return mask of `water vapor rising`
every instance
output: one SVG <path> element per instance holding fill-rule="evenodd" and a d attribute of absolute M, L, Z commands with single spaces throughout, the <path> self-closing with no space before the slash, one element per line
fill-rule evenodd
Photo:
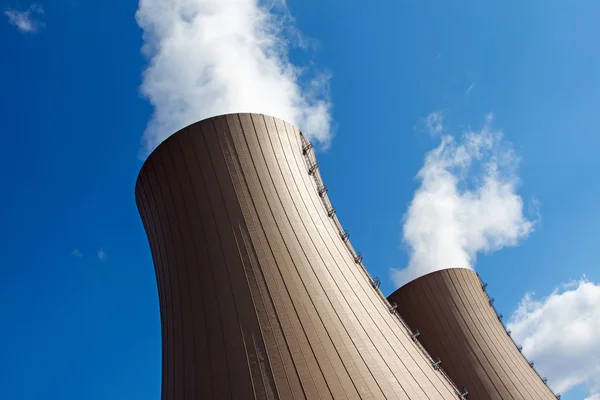
<path fill-rule="evenodd" d="M 140 0 L 136 15 L 137 23 L 143 31 L 144 44 L 143 51 L 150 61 L 144 73 L 141 91 L 154 106 L 154 114 L 148 125 L 143 139 L 145 150 L 150 151 L 171 134 L 193 122 L 215 115 L 234 112 L 257 112 L 273 115 L 296 124 L 309 138 L 327 146 L 330 140 L 331 105 L 328 98 L 328 75 L 316 74 L 309 78 L 301 68 L 292 64 L 288 58 L 290 42 L 298 42 L 299 34 L 293 28 L 293 22 L 283 0 L 276 0 L 269 6 L 257 0 Z"/>
<path fill-rule="evenodd" d="M 431 133 L 441 138 L 441 144 L 426 155 L 424 165 L 417 176 L 421 183 L 405 215 L 403 238 L 409 249 L 409 264 L 402 270 L 392 269 L 391 276 L 396 285 L 401 286 L 418 277 L 437 270 L 456 267 L 473 268 L 478 252 L 494 252 L 506 246 L 513 246 L 532 232 L 534 224 L 523 215 L 523 200 L 516 192 L 518 178 L 516 173 L 519 161 L 510 145 L 502 140 L 502 132 L 494 130 L 490 127 L 493 117 L 487 116 L 484 126 L 480 131 L 469 130 L 458 138 L 445 133 L 441 114 L 437 111 L 424 120 L 434 122 L 429 124 Z"/>

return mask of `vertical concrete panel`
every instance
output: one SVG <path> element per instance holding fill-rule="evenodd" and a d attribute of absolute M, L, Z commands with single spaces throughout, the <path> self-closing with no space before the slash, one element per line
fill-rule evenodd
<path fill-rule="evenodd" d="M 460 386 L 467 386 L 472 398 L 485 398 L 480 395 L 485 392 L 477 381 L 472 380 L 468 371 L 472 368 L 479 372 L 484 371 L 468 343 L 456 334 L 457 330 L 455 323 L 451 320 L 452 314 L 438 306 L 433 297 L 433 289 L 422 280 L 408 287 L 402 303 L 398 303 L 401 314 L 411 327 L 420 331 L 419 340 L 424 343 L 434 342 L 436 347 L 430 347 L 428 350 L 432 357 L 439 358 L 441 349 L 445 349 L 447 352 L 442 362 L 442 366 L 447 373 L 454 377 L 454 381 Z M 448 358 L 459 360 L 457 363 L 447 364 L 444 360 Z M 498 394 L 495 392 L 487 396 L 499 398 Z M 428 329 L 424 331 L 421 327 L 426 325 Z"/>
<path fill-rule="evenodd" d="M 162 265 L 162 258 L 160 249 L 158 245 L 160 242 L 157 229 L 154 224 L 154 220 L 151 218 L 152 212 L 148 206 L 155 203 L 149 195 L 148 189 L 145 187 L 141 179 L 136 194 L 136 200 L 144 225 L 145 230 L 147 232 L 153 258 L 159 260 L 158 265 Z M 164 398 L 166 391 L 165 385 L 167 381 L 167 368 L 166 368 L 168 356 L 167 345 L 169 336 L 168 331 L 167 311 L 169 303 L 166 293 L 165 284 L 166 281 L 162 269 L 156 268 L 156 277 L 159 299 L 162 343 L 162 358 L 161 391 Z"/>
<path fill-rule="evenodd" d="M 256 114 L 232 114 L 202 121 L 180 131 L 160 145 L 144 164 L 136 186 L 136 199 L 152 251 L 159 293 L 163 343 L 163 400 L 194 399 L 304 398 L 371 399 L 451 399 L 457 397 L 453 385 L 431 366 L 430 359 L 418 350 L 404 326 L 388 308 L 387 302 L 371 284 L 371 279 L 355 256 L 353 248 L 340 235 L 337 219 L 330 217 L 314 179 L 307 170 L 312 159 L 303 154 L 303 138 L 296 128 L 278 119 Z"/>
<path fill-rule="evenodd" d="M 453 321 L 456 322 L 455 329 L 464 333 L 462 337 L 466 339 L 474 353 L 485 374 L 480 375 L 482 379 L 486 379 L 488 383 L 487 392 L 494 391 L 498 393 L 499 397 L 503 399 L 512 399 L 506 387 L 509 383 L 502 379 L 497 368 L 496 359 L 489 354 L 480 338 L 480 333 L 472 322 L 471 316 L 462 301 L 456 287 L 448 282 L 447 271 L 442 271 L 441 274 L 433 276 L 433 280 L 429 282 L 434 284 L 434 291 L 446 297 L 449 308 L 449 314 L 453 316 Z M 439 302 L 442 298 L 436 298 Z"/>
<path fill-rule="evenodd" d="M 273 268 L 275 279 L 281 279 L 280 288 L 285 294 L 286 308 L 280 310 L 284 324 L 284 333 L 287 339 L 291 354 L 291 359 L 298 382 L 302 390 L 314 396 L 316 388 L 308 365 L 316 366 L 310 345 L 309 346 L 307 338 L 311 330 L 302 324 L 302 311 L 299 304 L 294 304 L 293 299 L 303 293 L 303 287 L 298 281 L 295 267 L 287 252 L 280 232 L 276 227 L 275 221 L 279 216 L 274 213 L 267 200 L 266 192 L 260 181 L 260 176 L 268 173 L 261 165 L 257 165 L 254 160 L 259 151 L 249 139 L 255 135 L 254 128 L 251 124 L 245 123 L 243 129 L 238 117 L 239 128 L 244 135 L 234 140 L 248 182 L 249 192 L 254 200 L 259 220 L 264 222 L 265 241 L 269 250 L 269 254 L 273 259 Z"/>
<path fill-rule="evenodd" d="M 295 233 L 287 219 L 279 192 L 279 187 L 273 184 L 271 170 L 265 159 L 257 137 L 247 133 L 254 131 L 255 124 L 250 116 L 240 116 L 241 123 L 246 133 L 245 137 L 251 152 L 253 164 L 258 170 L 257 180 L 265 195 L 265 202 L 273 217 L 269 225 L 274 229 L 272 239 L 277 242 L 280 250 L 278 255 L 284 262 L 278 264 L 291 267 L 285 268 L 281 272 L 290 279 L 291 286 L 297 290 L 293 296 L 294 299 L 300 299 L 305 291 L 310 299 L 324 297 L 326 294 L 319 282 L 320 278 L 316 276 L 308 261 L 305 254 L 301 252 L 295 239 Z M 337 340 L 335 334 L 339 332 L 339 327 L 332 323 L 333 314 L 332 310 L 328 308 L 324 310 L 318 306 L 323 303 L 313 301 L 314 312 L 318 314 L 323 325 L 332 327 L 334 334 L 329 336 Z M 333 384 L 332 389 L 346 391 L 345 386 Z M 347 384 L 352 385 L 352 381 L 348 379 Z M 301 323 L 305 330 L 306 323 Z M 266 136 L 264 132 L 261 136 Z"/>
<path fill-rule="evenodd" d="M 167 369 L 167 380 L 163 388 L 167 398 L 181 397 L 181 391 L 184 386 L 177 381 L 177 376 L 184 376 L 183 369 L 184 365 L 180 359 L 180 352 L 176 350 L 177 343 L 181 343 L 183 329 L 181 325 L 178 284 L 174 275 L 177 270 L 165 267 L 174 263 L 173 258 L 174 252 L 172 243 L 173 239 L 169 219 L 166 213 L 166 208 L 164 191 L 157 183 L 161 180 L 153 163 L 148 163 L 145 170 L 149 190 L 152 195 L 154 210 L 153 221 L 162 235 L 157 244 L 161 249 L 161 264 L 159 268 L 162 272 L 165 283 L 169 306 L 167 317 L 169 338 L 167 342 L 166 361 L 167 365 L 171 365 L 175 367 Z M 166 149 L 162 149 L 161 154 L 165 153 Z M 174 389 L 179 385 L 179 390 Z"/>
<path fill-rule="evenodd" d="M 230 395 L 230 383 L 228 374 L 223 374 L 228 370 L 225 337 L 223 333 L 224 325 L 223 321 L 222 306 L 219 302 L 215 281 L 215 272 L 210 268 L 204 268 L 205 265 L 212 265 L 217 262 L 209 251 L 208 240 L 206 233 L 206 227 L 211 216 L 203 212 L 205 203 L 205 195 L 206 189 L 201 174 L 193 173 L 199 169 L 198 157 L 193 144 L 189 135 L 183 135 L 180 141 L 176 141 L 180 148 L 181 154 L 179 162 L 183 162 L 190 173 L 187 174 L 187 185 L 191 190 L 188 209 L 191 232 L 198 262 L 190 267 L 197 270 L 199 282 L 197 282 L 195 288 L 201 294 L 204 305 L 206 331 L 196 331 L 196 336 L 203 337 L 207 343 L 208 352 L 207 359 L 209 371 L 209 386 L 202 386 L 200 393 L 207 396 L 218 395 L 228 399 Z M 203 361 L 196 360 L 197 364 Z M 182 186 L 186 184 L 182 182 Z"/>
<path fill-rule="evenodd" d="M 520 393 L 526 398 L 530 397 L 543 399 L 552 394 L 549 389 L 531 368 L 526 360 L 520 352 L 515 351 L 516 346 L 502 325 L 498 323 L 495 312 L 489 302 L 486 295 L 481 295 L 482 291 L 481 282 L 476 274 L 466 273 L 463 271 L 455 271 L 455 281 L 464 280 L 471 283 L 467 285 L 462 285 L 464 289 L 470 291 L 473 305 L 477 307 L 478 312 L 477 316 L 487 324 L 490 332 L 493 336 L 490 340 L 494 341 L 498 354 L 504 358 L 507 364 L 507 368 L 514 373 L 514 377 L 521 386 Z"/>
<path fill-rule="evenodd" d="M 399 312 L 410 326 L 421 331 L 420 341 L 432 356 L 441 358 L 441 366 L 459 387 L 465 386 L 469 392 L 469 398 L 484 399 L 555 399 L 554 395 L 530 366 L 509 337 L 491 305 L 478 277 L 473 270 L 459 268 L 433 272 L 408 283 L 389 296 L 389 300 L 397 303 Z"/>
<path fill-rule="evenodd" d="M 527 392 L 523 387 L 522 380 L 515 375 L 506 362 L 505 359 L 506 354 L 498 347 L 498 339 L 495 334 L 497 324 L 495 320 L 486 319 L 482 319 L 478 308 L 472 293 L 468 290 L 468 285 L 461 285 L 460 281 L 462 277 L 460 271 L 452 269 L 443 271 L 445 280 L 449 282 L 456 288 L 458 299 L 464 306 L 469 317 L 468 322 L 472 328 L 471 330 L 478 333 L 479 345 L 485 353 L 489 355 L 493 354 L 498 356 L 489 356 L 499 377 L 508 391 L 510 398 L 522 398 Z"/>
<path fill-rule="evenodd" d="M 325 247 L 318 255 L 328 268 L 330 283 L 334 287 L 330 292 L 337 293 L 336 300 L 347 304 L 353 315 L 347 316 L 349 322 L 354 324 L 353 331 L 365 332 L 364 324 L 372 323 L 371 317 L 365 313 L 364 305 L 359 302 L 361 298 L 353 285 L 352 280 L 348 280 L 345 273 L 351 271 L 345 261 L 350 259 L 347 255 L 347 250 L 344 249 L 344 253 L 340 253 L 336 244 L 344 245 L 337 234 L 332 239 L 331 235 L 323 236 L 323 232 L 330 232 L 331 222 L 327 221 L 322 227 L 311 232 L 309 227 L 323 223 L 322 219 L 315 223 L 314 216 L 323 214 L 324 209 L 322 204 L 318 204 L 318 208 L 313 208 L 306 213 L 306 217 L 297 219 L 294 224 L 302 238 L 301 243 L 324 243 Z M 295 207 L 289 207 L 288 215 L 292 218 L 299 216 L 307 209 L 305 201 L 309 201 L 310 207 L 314 207 L 312 196 L 306 196 L 307 191 L 299 191 L 297 182 L 293 181 L 293 174 L 289 174 L 289 166 L 280 142 L 289 139 L 284 123 L 269 117 L 265 117 L 265 123 L 269 127 L 270 149 L 280 156 L 277 157 L 279 168 L 284 179 L 280 186 L 287 189 Z M 376 346 L 372 345 L 379 337 L 379 329 L 368 330 L 371 336 L 364 335 L 359 347 L 368 349 L 377 354 L 377 358 L 384 361 L 383 368 L 387 370 L 388 379 L 396 379 L 395 373 L 400 374 L 399 368 L 390 368 L 389 363 L 393 363 L 398 360 L 390 360 L 389 356 L 394 353 L 393 348 L 386 348 L 382 340 Z M 414 392 L 410 394 L 412 398 L 419 398 L 422 393 Z M 350 291 L 345 293 L 339 287 L 346 288 L 346 284 Z M 353 261 L 350 267 L 355 268 Z M 411 385 L 410 380 L 406 385 Z"/>
<path fill-rule="evenodd" d="M 272 141 L 288 135 L 285 130 L 279 131 L 276 128 L 273 119 L 269 117 L 263 117 L 262 121 L 259 119 L 255 120 L 255 125 L 261 126 L 266 128 L 267 135 L 263 135 L 264 140 L 262 140 L 261 149 L 266 158 L 271 158 L 276 162 L 270 164 L 270 176 L 275 187 L 277 187 L 281 202 L 289 204 L 289 207 L 283 207 L 284 212 L 289 223 L 289 227 L 293 229 L 293 239 L 290 243 L 294 250 L 303 257 L 308 256 L 309 263 L 314 262 L 318 263 L 323 261 L 317 261 L 315 248 L 302 246 L 311 240 L 304 228 L 304 224 L 301 216 L 298 212 L 295 202 L 298 200 L 299 194 L 290 192 L 289 188 L 284 177 L 291 178 L 285 160 L 284 153 L 275 151 L 272 145 Z M 312 281 L 316 285 L 323 285 L 325 281 L 330 286 L 331 284 L 329 277 L 324 275 L 320 276 L 317 272 L 309 276 Z M 357 387 L 361 387 L 363 381 L 362 374 L 357 374 L 351 367 L 350 374 L 353 378 L 353 382 Z M 326 288 L 323 293 L 326 294 L 330 291 Z"/>

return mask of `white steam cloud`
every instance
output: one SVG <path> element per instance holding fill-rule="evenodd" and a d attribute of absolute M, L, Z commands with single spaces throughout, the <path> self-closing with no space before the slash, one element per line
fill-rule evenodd
<path fill-rule="evenodd" d="M 546 298 L 536 300 L 532 293 L 526 294 L 518 308 L 513 314 L 507 326 L 516 342 L 523 346 L 523 353 L 531 360 L 535 362 L 536 369 L 547 378 L 550 386 L 554 391 L 564 393 L 581 384 L 585 385 L 590 395 L 586 400 L 600 400 L 600 285 L 589 281 L 585 278 L 562 285 Z"/>
<path fill-rule="evenodd" d="M 478 131 L 469 130 L 458 139 L 446 133 L 441 113 L 435 111 L 425 119 L 425 124 L 432 134 L 441 136 L 441 144 L 426 155 L 424 165 L 417 176 L 421 183 L 405 215 L 403 238 L 409 249 L 409 264 L 402 270 L 392 269 L 391 276 L 396 285 L 401 286 L 418 277 L 437 270 L 456 267 L 473 268 L 478 252 L 494 252 L 506 246 L 513 246 L 532 232 L 534 224 L 523 215 L 523 200 L 516 192 L 518 178 L 516 173 L 519 161 L 511 146 L 502 140 L 503 132 L 491 129 L 492 115 L 488 115 L 482 129 Z"/>
<path fill-rule="evenodd" d="M 269 5 L 257 0 L 140 0 L 136 18 L 143 31 L 144 44 L 143 52 L 149 59 L 149 65 L 144 73 L 141 90 L 154 107 L 154 114 L 145 132 L 143 142 L 147 151 L 151 150 L 171 134 L 193 122 L 215 115 L 234 112 L 257 112 L 273 115 L 295 124 L 311 139 L 327 146 L 330 140 L 331 106 L 328 96 L 328 76 L 324 74 L 307 75 L 306 71 L 293 64 L 288 57 L 290 45 L 301 40 L 283 0 L 275 0 Z"/>

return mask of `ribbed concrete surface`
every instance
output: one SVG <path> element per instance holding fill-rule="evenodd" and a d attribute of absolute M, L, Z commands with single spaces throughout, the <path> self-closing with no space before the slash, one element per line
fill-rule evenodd
<path fill-rule="evenodd" d="M 136 201 L 149 239 L 158 283 L 163 343 L 163 400 L 193 399 L 307 398 L 370 399 L 456 399 L 452 387 L 419 351 L 350 253 L 323 205 L 302 153 L 301 134 L 297 129 L 281 120 L 256 114 L 233 114 L 201 121 L 173 135 L 153 152 L 141 170 L 136 187 Z"/>
<path fill-rule="evenodd" d="M 459 268 L 434 272 L 412 281 L 389 296 L 389 301 L 397 303 L 399 312 L 410 327 L 420 331 L 419 339 L 432 357 L 439 357 L 442 361 L 441 365 L 457 386 L 467 388 L 471 399 L 555 399 L 554 395 L 530 366 L 505 330 L 482 287 L 480 280 L 473 270 Z"/>

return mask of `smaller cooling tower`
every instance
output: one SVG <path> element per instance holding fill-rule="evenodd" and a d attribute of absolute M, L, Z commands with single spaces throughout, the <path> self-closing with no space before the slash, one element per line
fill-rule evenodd
<path fill-rule="evenodd" d="M 460 268 L 437 271 L 419 278 L 405 285 L 388 297 L 391 304 L 396 303 L 398 311 L 411 328 L 420 332 L 418 339 L 433 358 L 441 359 L 441 366 L 457 385 L 468 390 L 470 399 L 555 399 L 555 396 L 521 353 L 504 327 L 492 304 L 493 300 L 489 298 L 477 274 L 473 270 Z"/>

